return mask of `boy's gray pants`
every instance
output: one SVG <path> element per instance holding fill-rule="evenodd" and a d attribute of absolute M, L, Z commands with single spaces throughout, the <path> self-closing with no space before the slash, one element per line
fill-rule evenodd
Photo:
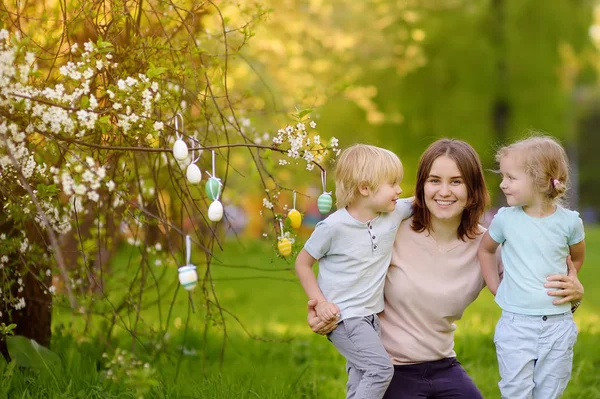
<path fill-rule="evenodd" d="M 380 338 L 381 332 L 379 320 L 376 314 L 367 316 L 351 318 L 342 320 L 335 329 L 327 337 L 347 360 L 348 381 L 347 386 L 347 399 L 378 399 L 382 398 L 393 377 L 394 368 L 390 358 L 382 344 Z"/>

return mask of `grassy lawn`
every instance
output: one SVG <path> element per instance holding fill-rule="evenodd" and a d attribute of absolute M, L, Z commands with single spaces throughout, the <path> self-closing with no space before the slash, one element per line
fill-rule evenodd
<path fill-rule="evenodd" d="M 84 317 L 75 317 L 64 308 L 56 306 L 52 348 L 62 359 L 61 366 L 48 371 L 43 369 L 20 369 L 0 362 L 0 398 L 124 398 L 343 398 L 345 385 L 344 360 L 324 338 L 312 333 L 306 325 L 305 296 L 291 269 L 292 265 L 274 257 L 272 248 L 263 242 L 252 241 L 243 243 L 229 242 L 215 254 L 222 264 L 213 264 L 211 271 L 218 300 L 224 311 L 225 325 L 212 306 L 208 315 L 198 289 L 194 294 L 195 313 L 190 312 L 187 293 L 182 290 L 175 293 L 176 269 L 157 267 L 148 279 L 152 282 L 144 296 L 146 305 L 138 322 L 135 359 L 128 358 L 133 341 L 129 332 L 135 324 L 135 308 L 122 311 L 120 326 L 115 329 L 116 340 L 108 342 L 104 339 L 113 304 L 130 295 L 130 290 L 122 284 L 123 274 L 135 272 L 134 265 L 126 266 L 130 255 L 126 253 L 105 287 L 108 297 L 94 306 L 98 314 L 91 318 L 87 330 Z M 564 398 L 600 398 L 600 383 L 596 373 L 600 365 L 600 336 L 598 318 L 600 311 L 600 280 L 597 268 L 600 263 L 600 228 L 587 227 L 588 255 L 580 277 L 587 289 L 584 302 L 575 315 L 580 332 L 575 351 L 574 372 Z M 500 312 L 488 291 L 484 291 L 457 326 L 456 349 L 459 359 L 487 398 L 499 398 L 497 386 L 498 374 L 492 336 L 494 326 Z M 166 331 L 164 338 L 156 341 L 157 331 Z M 118 347 L 125 349 L 125 353 L 115 353 Z"/>

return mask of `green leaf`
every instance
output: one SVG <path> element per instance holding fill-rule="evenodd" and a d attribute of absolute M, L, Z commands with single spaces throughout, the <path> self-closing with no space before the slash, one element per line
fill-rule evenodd
<path fill-rule="evenodd" d="M 167 71 L 168 69 L 165 67 L 158 67 L 151 63 L 150 62 L 150 67 L 147 72 L 147 74 L 148 78 L 152 79 L 161 75 Z"/>
<path fill-rule="evenodd" d="M 8 349 L 10 356 L 17 365 L 21 367 L 25 367 L 48 372 L 53 374 L 62 368 L 62 363 L 60 358 L 57 354 L 42 346 L 34 341 L 22 336 L 7 336 L 6 339 Z"/>
<path fill-rule="evenodd" d="M 301 119 L 305 116 L 309 114 L 314 110 L 310 109 L 306 109 L 301 111 L 300 111 L 298 115 L 299 119 Z"/>
<path fill-rule="evenodd" d="M 51 198 L 56 197 L 57 193 L 57 188 L 55 184 L 50 185 L 38 184 L 36 188 L 38 192 L 38 196 L 42 198 Z"/>
<path fill-rule="evenodd" d="M 113 49 L 113 44 L 109 42 L 103 41 L 100 37 L 96 43 L 96 46 L 99 52 L 102 53 L 108 53 L 112 51 Z"/>
<path fill-rule="evenodd" d="M 107 132 L 110 126 L 110 116 L 108 115 L 107 115 L 100 117 L 98 120 L 98 125 L 100 128 L 103 134 Z"/>

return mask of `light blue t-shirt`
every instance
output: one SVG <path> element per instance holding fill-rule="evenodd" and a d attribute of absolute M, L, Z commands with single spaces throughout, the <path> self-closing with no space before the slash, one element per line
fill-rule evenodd
<path fill-rule="evenodd" d="M 393 212 L 383 213 L 368 222 L 361 222 L 353 218 L 346 209 L 340 209 L 316 225 L 315 230 L 305 244 L 304 248 L 311 256 L 319 261 L 318 284 L 327 301 L 334 303 L 341 309 L 341 320 L 353 317 L 361 317 L 381 312 L 383 308 L 383 289 L 387 270 L 390 264 L 393 244 L 400 222 L 411 215 L 412 198 L 407 199 L 399 199 Z"/>
<path fill-rule="evenodd" d="M 552 315 L 570 311 L 570 304 L 552 305 L 553 297 L 548 295 L 545 287 L 546 277 L 552 274 L 567 274 L 566 258 L 569 254 L 569 246 L 581 242 L 584 238 L 584 228 L 578 212 L 558 206 L 552 215 L 542 218 L 535 218 L 526 214 L 522 207 L 501 208 L 495 216 L 488 230 L 493 240 L 502 245 L 502 262 L 504 266 L 503 278 L 498 289 L 495 300 L 502 309 L 514 313 L 530 315 Z"/>

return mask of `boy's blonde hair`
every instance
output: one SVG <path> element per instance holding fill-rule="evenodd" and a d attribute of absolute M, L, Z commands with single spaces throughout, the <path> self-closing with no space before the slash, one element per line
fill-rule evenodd
<path fill-rule="evenodd" d="M 501 148 L 496 155 L 496 162 L 509 155 L 516 155 L 523 163 L 528 174 L 532 177 L 535 189 L 542 194 L 551 200 L 560 202 L 561 198 L 566 194 L 569 176 L 569 165 L 567 155 L 564 149 L 556 139 L 548 136 L 533 136 Z"/>
<path fill-rule="evenodd" d="M 390 182 L 400 182 L 403 176 L 403 167 L 399 158 L 391 151 L 371 145 L 361 144 L 355 144 L 345 149 L 338 158 L 335 173 L 336 195 L 336 205 L 339 210 L 354 202 L 359 194 L 359 187 L 365 186 L 371 190 L 376 191 L 383 183 Z"/>

